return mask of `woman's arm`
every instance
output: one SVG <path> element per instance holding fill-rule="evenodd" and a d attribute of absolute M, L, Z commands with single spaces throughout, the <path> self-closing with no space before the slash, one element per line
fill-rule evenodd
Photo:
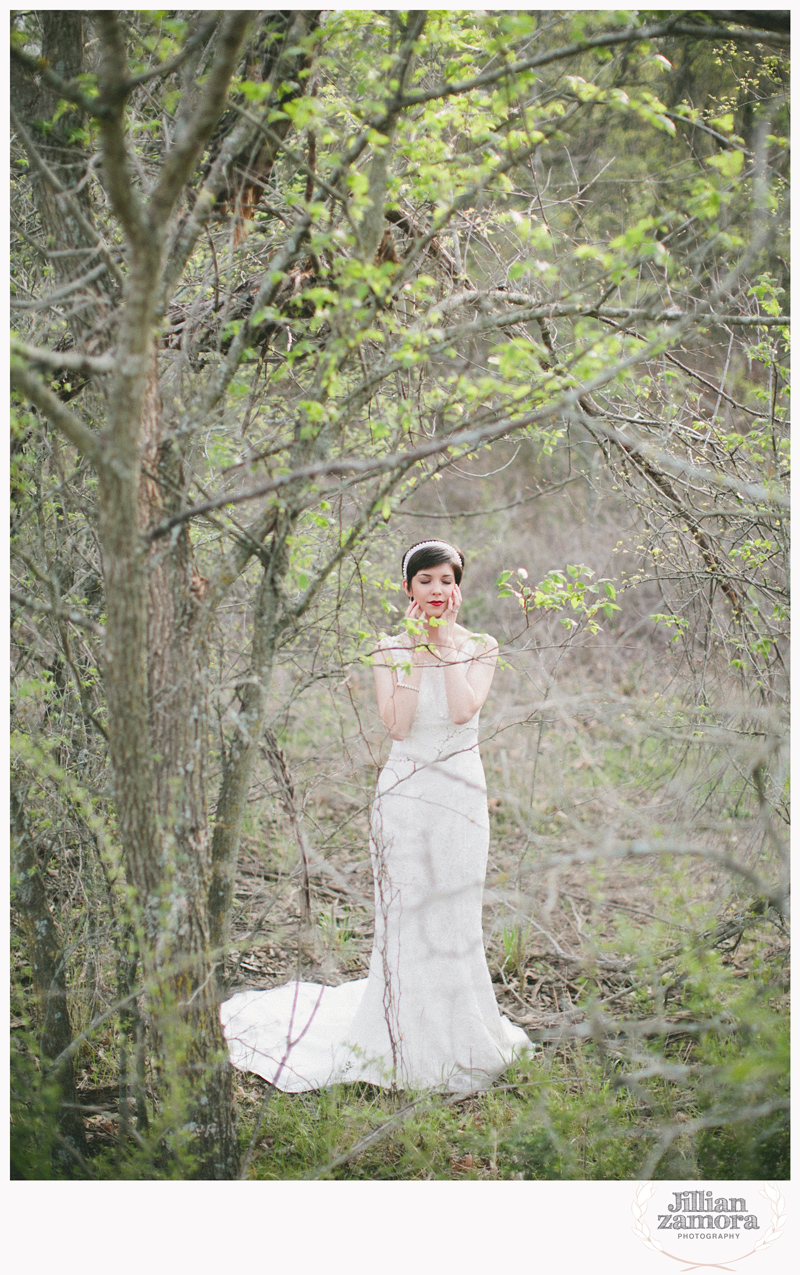
<path fill-rule="evenodd" d="M 479 711 L 486 699 L 493 679 L 498 653 L 498 645 L 495 639 L 483 634 L 471 658 L 465 655 L 466 638 L 458 649 L 456 631 L 456 619 L 462 600 L 460 587 L 456 584 L 453 589 L 442 619 L 434 623 L 433 637 L 438 657 L 445 666 L 445 682 L 449 711 L 454 724 L 466 724 Z"/>
<path fill-rule="evenodd" d="M 376 651 L 373 664 L 379 714 L 393 740 L 402 741 L 409 731 L 415 715 L 422 675 L 422 668 L 413 662 L 412 651 L 408 651 L 407 656 L 412 665 L 410 676 L 405 677 L 403 682 L 398 682 L 396 670 L 389 661 L 389 653 L 384 645 Z M 400 656 L 405 655 L 406 651 L 400 651 Z"/>
<path fill-rule="evenodd" d="M 498 644 L 494 638 L 486 634 L 480 641 L 478 648 L 472 656 L 468 657 L 453 647 L 440 649 L 439 654 L 445 665 L 445 684 L 450 715 L 455 724 L 465 724 L 478 712 L 485 702 L 492 683 L 498 655 Z"/>

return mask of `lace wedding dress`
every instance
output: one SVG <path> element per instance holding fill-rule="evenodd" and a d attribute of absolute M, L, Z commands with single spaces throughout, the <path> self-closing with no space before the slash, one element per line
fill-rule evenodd
<path fill-rule="evenodd" d="M 481 914 L 489 835 L 485 779 L 478 749 L 478 713 L 467 724 L 455 725 L 449 715 L 443 667 L 424 667 L 414 720 L 404 741 L 395 741 L 379 780 L 372 814 L 370 846 L 375 886 L 375 933 L 368 977 L 333 987 L 297 981 L 270 991 L 240 991 L 220 1007 L 232 1065 L 259 1074 L 282 1090 L 295 1092 L 325 1087 L 338 1082 L 366 1081 L 383 1087 L 476 1090 L 486 1087 L 530 1044 L 527 1035 L 499 1013 L 484 952 Z M 404 681 L 398 639 L 383 639 L 384 648 Z M 469 637 L 462 648 L 462 658 L 474 656 L 477 640 Z"/>

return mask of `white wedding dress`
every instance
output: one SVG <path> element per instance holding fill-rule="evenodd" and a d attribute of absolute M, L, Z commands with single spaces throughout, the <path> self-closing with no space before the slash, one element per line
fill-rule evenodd
<path fill-rule="evenodd" d="M 527 1034 L 499 1013 L 484 952 L 481 911 L 489 838 L 485 777 L 478 749 L 478 713 L 467 724 L 455 725 L 450 717 L 442 667 L 424 667 L 414 720 L 404 741 L 395 741 L 379 779 L 372 813 L 370 846 L 375 884 L 375 933 L 368 977 L 333 987 L 296 981 L 272 990 L 238 992 L 220 1007 L 232 1065 L 258 1074 L 282 1090 L 296 1092 L 327 1087 L 333 1083 L 363 1081 L 385 1087 L 468 1091 L 484 1088 L 530 1045 Z M 384 639 L 381 645 L 404 681 L 399 639 Z M 461 650 L 465 659 L 475 654 L 476 639 L 468 638 Z"/>

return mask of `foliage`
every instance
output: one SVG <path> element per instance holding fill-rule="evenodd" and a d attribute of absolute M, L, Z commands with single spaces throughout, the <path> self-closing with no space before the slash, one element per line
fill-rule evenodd
<path fill-rule="evenodd" d="M 10 1161 L 10 1176 L 12 1180 L 41 1180 L 59 1176 L 53 1166 L 53 1146 L 57 1131 L 57 1117 L 60 1094 L 57 1086 L 42 1084 L 34 1064 L 18 1040 L 12 1038 L 10 1078 L 11 1118 Z"/>

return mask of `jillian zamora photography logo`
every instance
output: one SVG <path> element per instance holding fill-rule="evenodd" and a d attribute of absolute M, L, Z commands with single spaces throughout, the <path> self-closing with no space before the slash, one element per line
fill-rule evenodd
<path fill-rule="evenodd" d="M 779 1190 L 773 1184 L 749 1182 L 739 1183 L 671 1185 L 650 1182 L 639 1185 L 632 1206 L 634 1234 L 654 1253 L 681 1263 L 685 1271 L 706 1267 L 721 1270 L 735 1270 L 734 1264 L 765 1250 L 781 1238 L 785 1221 L 785 1201 Z"/>

